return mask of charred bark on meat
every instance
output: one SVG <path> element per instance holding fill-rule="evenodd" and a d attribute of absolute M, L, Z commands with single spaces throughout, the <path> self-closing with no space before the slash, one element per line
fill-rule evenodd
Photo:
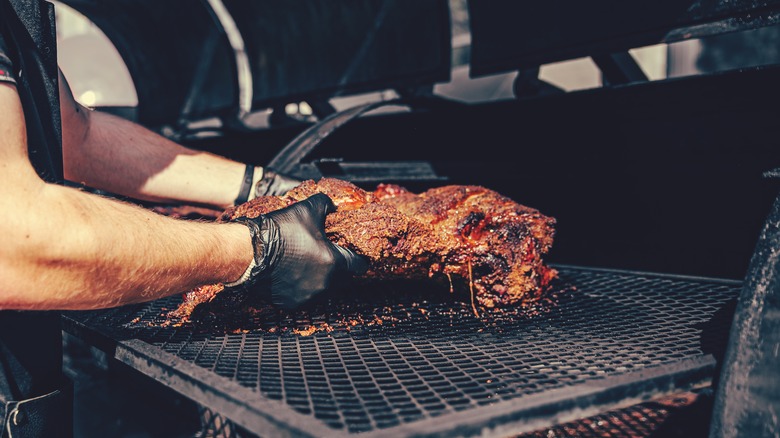
<path fill-rule="evenodd" d="M 412 193 L 397 185 L 382 184 L 373 192 L 366 191 L 347 181 L 323 177 L 320 181 L 307 180 L 284 196 L 261 197 L 228 209 L 217 219 L 221 223 L 243 216 L 254 217 L 280 209 L 318 193 L 327 194 L 337 207 L 337 211 L 327 216 L 325 226 L 327 237 L 336 244 L 353 250 L 369 260 L 369 269 L 362 278 L 374 280 L 405 279 L 431 279 L 453 285 L 465 284 L 473 290 L 473 299 L 480 306 L 489 307 L 530 304 L 542 297 L 557 272 L 545 265 L 542 258 L 550 249 L 553 243 L 555 219 L 481 186 L 452 185 L 434 188 L 419 194 Z M 184 294 L 184 303 L 169 315 L 172 319 L 186 320 L 200 304 L 209 302 L 224 289 L 222 285 L 207 285 Z M 240 296 L 233 301 L 240 302 Z"/>

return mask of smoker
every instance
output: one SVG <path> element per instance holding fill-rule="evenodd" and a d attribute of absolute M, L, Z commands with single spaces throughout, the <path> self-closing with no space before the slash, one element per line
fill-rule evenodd
<path fill-rule="evenodd" d="M 294 313 L 272 312 L 248 317 L 230 330 L 212 325 L 163 326 L 159 320 L 181 297 L 107 310 L 63 314 L 67 335 L 96 348 L 140 378 L 169 389 L 209 413 L 208 426 L 233 436 L 511 436 L 540 430 L 671 395 L 711 391 L 714 401 L 709 428 L 714 437 L 750 430 L 750 436 L 771 436 L 779 431 L 770 414 L 778 405 L 778 206 L 771 206 L 778 190 L 779 67 L 766 66 L 651 82 L 628 53 L 628 49 L 774 25 L 780 17 L 780 1 L 666 1 L 643 4 L 607 2 L 468 2 L 470 45 L 453 48 L 449 1 L 282 2 L 64 0 L 96 23 L 116 45 L 136 83 L 139 106 L 124 114 L 189 146 L 264 165 L 304 178 L 339 177 L 368 189 L 389 181 L 416 191 L 443 184 L 473 184 L 488 187 L 557 219 L 555 244 L 547 259 L 561 274 L 554 301 L 531 312 L 508 309 L 475 315 L 466 300 L 415 283 L 377 284 L 369 290 L 346 288 Z M 472 103 L 441 97 L 434 86 L 451 80 L 452 68 L 466 62 L 474 79 L 514 71 L 514 98 Z M 599 67 L 605 86 L 569 93 L 539 78 L 540 65 L 587 56 Z M 287 115 L 285 105 L 306 101 L 312 116 Z M 309 334 L 305 328 L 324 324 L 333 329 Z"/>

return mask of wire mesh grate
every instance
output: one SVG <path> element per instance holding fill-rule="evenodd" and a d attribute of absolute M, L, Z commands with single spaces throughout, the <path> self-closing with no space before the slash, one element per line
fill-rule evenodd
<path fill-rule="evenodd" d="M 94 312 L 73 312 L 67 317 L 113 339 L 137 339 L 271 399 L 280 401 L 294 410 L 334 429 L 354 433 L 381 430 L 463 412 L 559 388 L 574 387 L 604 378 L 717 352 L 725 344 L 740 284 L 736 282 L 564 267 L 553 300 L 535 309 L 486 310 L 477 318 L 469 303 L 450 294 L 403 284 L 384 285 L 329 299 L 309 309 L 287 314 L 271 308 L 255 309 L 231 320 L 230 327 L 211 319 L 208 323 L 176 327 L 160 325 L 165 310 L 176 306 L 177 297 L 141 305 Z"/>
<path fill-rule="evenodd" d="M 630 438 L 705 436 L 710 421 L 703 409 L 709 410 L 711 397 L 691 392 L 685 392 L 616 410 L 609 411 L 598 415 L 515 436 L 514 438 Z"/>

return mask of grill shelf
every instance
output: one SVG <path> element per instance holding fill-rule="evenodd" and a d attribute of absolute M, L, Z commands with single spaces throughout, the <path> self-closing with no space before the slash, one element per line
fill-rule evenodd
<path fill-rule="evenodd" d="M 64 314 L 64 330 L 248 429 L 266 435 L 322 436 L 327 435 L 396 436 L 509 435 L 530 431 L 648 399 L 710 384 L 726 340 L 741 282 L 736 281 L 556 265 L 561 274 L 554 305 L 528 312 L 487 310 L 477 319 L 467 301 L 455 300 L 451 294 L 420 290 L 422 286 L 394 285 L 370 287 L 294 314 L 276 312 L 246 316 L 245 332 L 233 333 L 202 326 L 161 327 L 158 323 L 163 312 L 178 305 L 177 297 L 122 308 Z M 299 334 L 312 326 L 321 329 L 308 336 Z"/>

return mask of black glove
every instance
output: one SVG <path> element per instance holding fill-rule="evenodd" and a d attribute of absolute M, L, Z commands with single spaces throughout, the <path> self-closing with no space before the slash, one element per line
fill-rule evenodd
<path fill-rule="evenodd" d="M 303 181 L 277 172 L 271 168 L 265 167 L 263 170 L 263 176 L 257 183 L 255 187 L 255 197 L 266 196 L 278 196 L 283 195 L 293 188 L 299 185 Z"/>
<path fill-rule="evenodd" d="M 238 285 L 250 290 L 268 294 L 274 304 L 286 309 L 293 309 L 329 287 L 338 275 L 349 274 L 358 275 L 364 273 L 368 266 L 367 261 L 353 252 L 332 243 L 326 237 L 324 229 L 325 216 L 336 209 L 330 198 L 323 194 L 317 194 L 285 208 L 252 219 L 244 217 L 238 218 L 233 221 L 246 224 L 250 230 L 255 251 L 255 266 L 250 270 L 249 278 Z"/>

